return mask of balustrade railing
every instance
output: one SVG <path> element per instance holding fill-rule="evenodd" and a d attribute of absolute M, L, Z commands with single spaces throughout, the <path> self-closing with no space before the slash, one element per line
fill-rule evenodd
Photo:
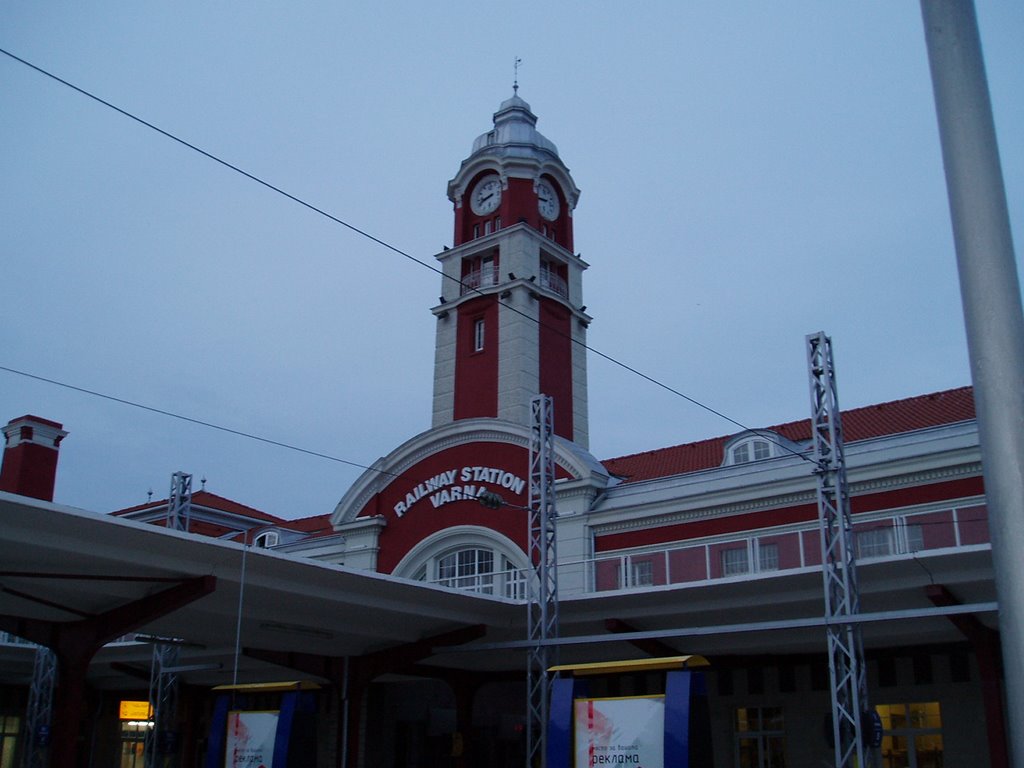
<path fill-rule="evenodd" d="M 541 287 L 549 290 L 566 298 L 568 297 L 568 289 L 566 281 L 556 273 L 541 271 L 540 282 Z"/>
<path fill-rule="evenodd" d="M 766 531 L 741 537 L 713 539 L 690 544 L 677 544 L 624 554 L 597 555 L 592 561 L 591 591 L 602 591 L 704 581 L 733 577 L 746 578 L 821 564 L 820 533 L 816 521 L 803 527 L 779 532 Z M 858 560 L 865 561 L 892 556 L 911 556 L 916 552 L 990 543 L 986 509 L 984 505 L 970 505 L 934 511 L 872 516 L 862 515 L 855 519 L 854 528 Z"/>
<path fill-rule="evenodd" d="M 499 281 L 498 266 L 491 264 L 469 272 L 463 276 L 461 283 L 461 293 L 464 294 L 481 288 L 490 287 L 497 285 Z"/>

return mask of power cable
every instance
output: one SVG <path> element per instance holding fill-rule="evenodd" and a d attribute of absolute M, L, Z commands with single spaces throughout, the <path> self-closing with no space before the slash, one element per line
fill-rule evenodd
<path fill-rule="evenodd" d="M 327 454 L 280 441 L 246 432 L 134 401 L 88 389 L 5 366 L 0 365 L 0 370 L 81 393 L 143 410 L 219 431 L 312 456 L 347 465 L 358 469 L 369 470 L 374 468 Z M 383 474 L 392 474 L 376 469 Z"/>
<path fill-rule="evenodd" d="M 461 280 L 446 274 L 441 270 L 428 263 L 303 199 L 284 190 L 277 186 L 118 106 L 0 47 L 0 52 L 12 59 L 96 102 L 225 167 L 270 190 L 431 271 L 457 283 L 464 292 L 471 291 L 481 295 L 486 295 L 477 288 L 466 284 Z M 539 325 L 555 332 L 599 357 L 680 398 L 701 409 L 726 421 L 742 430 L 764 437 L 784 450 L 810 463 L 815 463 L 811 458 L 779 441 L 773 433 L 752 428 L 716 409 L 647 374 L 556 329 L 544 325 L 540 320 L 510 304 L 503 301 L 498 296 L 497 301 L 503 306 Z M 268 439 L 257 438 L 269 443 L 276 442 Z"/>

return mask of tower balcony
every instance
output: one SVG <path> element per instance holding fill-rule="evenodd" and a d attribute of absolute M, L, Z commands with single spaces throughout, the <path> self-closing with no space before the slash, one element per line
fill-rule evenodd
<path fill-rule="evenodd" d="M 539 280 L 540 286 L 557 294 L 568 300 L 568 286 L 566 280 L 553 272 L 542 270 Z"/>
<path fill-rule="evenodd" d="M 461 295 L 483 288 L 492 287 L 498 285 L 499 279 L 498 266 L 495 264 L 485 264 L 479 268 L 471 271 L 462 277 L 461 291 Z"/>

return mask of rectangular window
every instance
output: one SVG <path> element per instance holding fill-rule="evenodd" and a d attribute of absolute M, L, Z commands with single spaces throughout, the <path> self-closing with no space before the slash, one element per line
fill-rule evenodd
<path fill-rule="evenodd" d="M 483 287 L 498 285 L 498 250 L 495 249 L 482 256 L 469 257 L 462 260 L 461 271 L 461 294 L 465 295 Z"/>
<path fill-rule="evenodd" d="M 479 224 L 474 224 L 473 227 L 473 238 L 475 239 L 479 237 L 480 235 L 480 229 Z"/>
<path fill-rule="evenodd" d="M 492 224 L 490 220 L 488 220 L 484 222 L 484 234 L 488 236 L 491 232 L 491 228 Z"/>
<path fill-rule="evenodd" d="M 499 216 L 495 218 L 495 223 L 494 227 L 495 231 L 500 230 L 502 225 L 501 224 L 501 217 Z"/>
<path fill-rule="evenodd" d="M 542 257 L 540 264 L 540 283 L 541 287 L 548 289 L 568 299 L 568 288 L 566 279 L 567 271 L 566 266 L 547 258 Z"/>
<path fill-rule="evenodd" d="M 778 707 L 747 707 L 737 709 L 734 724 L 736 744 L 736 765 L 740 768 L 785 768 L 785 735 L 782 709 Z"/>
<path fill-rule="evenodd" d="M 526 597 L 526 575 L 524 571 L 517 569 L 514 563 L 504 557 L 502 558 L 503 570 L 505 576 L 504 591 L 505 596 L 511 598 L 522 599 Z"/>
<path fill-rule="evenodd" d="M 654 581 L 654 577 L 653 562 L 649 560 L 643 561 L 633 561 L 631 564 L 631 586 L 644 586 L 653 585 Z"/>
<path fill-rule="evenodd" d="M 924 549 L 924 543 L 923 526 L 920 524 L 912 524 L 908 523 L 905 528 L 907 547 L 907 552 L 912 553 Z"/>
<path fill-rule="evenodd" d="M 485 320 L 481 318 L 475 321 L 474 328 L 474 351 L 478 352 L 483 351 L 484 347 L 485 333 Z"/>
<path fill-rule="evenodd" d="M 722 564 L 722 572 L 724 576 L 744 574 L 749 572 L 749 567 L 748 552 L 746 547 L 722 550 L 721 554 Z"/>
<path fill-rule="evenodd" d="M 778 544 L 772 543 L 764 543 L 758 542 L 758 567 L 759 571 L 775 571 L 779 569 L 779 551 Z"/>
<path fill-rule="evenodd" d="M 480 286 L 488 286 L 495 285 L 497 281 L 496 264 L 493 256 L 489 255 L 481 257 L 479 270 L 480 278 L 479 282 Z"/>
<path fill-rule="evenodd" d="M 904 766 L 920 768 L 943 768 L 943 745 L 941 728 L 942 724 L 939 702 L 919 703 L 883 704 L 876 707 L 881 718 L 884 732 L 881 749 L 883 765 L 887 767 L 900 768 Z"/>
<path fill-rule="evenodd" d="M 761 440 L 755 440 L 753 444 L 754 460 L 761 460 L 770 458 L 771 454 L 771 446 L 767 441 Z"/>
<path fill-rule="evenodd" d="M 864 558 L 887 556 L 893 554 L 893 530 L 890 526 L 858 531 L 856 537 L 858 556 Z"/>
<path fill-rule="evenodd" d="M 18 715 L 0 714 L 0 768 L 15 768 L 15 757 L 18 745 L 21 719 Z"/>

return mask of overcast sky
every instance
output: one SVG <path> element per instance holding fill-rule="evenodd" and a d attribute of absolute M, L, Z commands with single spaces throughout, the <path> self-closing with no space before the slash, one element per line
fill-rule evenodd
<path fill-rule="evenodd" d="M 59 2 L 7 0 L 0 5 L 0 46 L 428 263 L 452 239 L 452 213 L 445 186 L 512 87 L 514 58 L 521 57 L 520 89 L 583 191 L 575 216 L 575 245 L 592 267 L 583 276 L 591 346 L 750 426 L 765 426 L 809 415 L 804 336 L 822 329 L 834 338 L 841 406 L 848 408 L 970 383 L 944 179 L 919 5 L 909 0 L 726 2 L 520 2 L 510 6 L 460 2 Z M 366 465 L 430 425 L 437 275 L 4 56 L 0 57 L 0 365 Z M 106 512 L 167 495 L 172 471 L 189 471 L 213 492 L 287 518 L 329 513 L 360 470 L 0 371 L 0 424 L 27 412 L 62 422 L 70 433 L 62 446 L 56 501 Z M 600 459 L 731 433 L 738 428 L 591 354 L 589 368 L 591 450 Z M 1024 229 L 1024 7 L 1019 0 L 978 0 L 978 13 L 1018 255 Z"/>

